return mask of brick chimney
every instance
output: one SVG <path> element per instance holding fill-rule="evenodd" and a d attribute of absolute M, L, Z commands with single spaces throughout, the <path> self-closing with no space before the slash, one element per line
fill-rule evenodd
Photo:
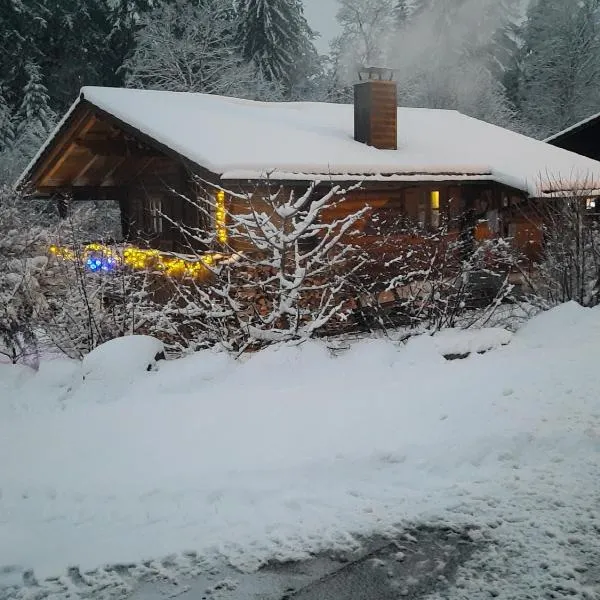
<path fill-rule="evenodd" d="M 389 69 L 370 67 L 359 71 L 360 82 L 354 85 L 354 140 L 361 142 L 379 149 L 397 150 L 397 91 L 396 84 L 393 80 L 393 71 Z"/>

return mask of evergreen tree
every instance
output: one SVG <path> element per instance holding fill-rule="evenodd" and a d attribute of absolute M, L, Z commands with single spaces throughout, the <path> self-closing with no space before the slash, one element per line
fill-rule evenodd
<path fill-rule="evenodd" d="M 522 32 L 524 43 L 518 63 L 518 79 L 517 105 L 523 117 L 539 136 L 544 136 L 564 128 L 585 117 L 598 111 L 600 104 L 600 7 L 597 0 L 536 0 L 530 7 Z"/>
<path fill-rule="evenodd" d="M 0 83 L 3 87 L 6 100 L 13 109 L 18 109 L 22 100 L 23 89 L 29 80 L 28 65 L 37 64 L 45 78 L 52 110 L 63 112 L 71 103 L 82 85 L 95 85 L 116 84 L 114 64 L 108 59 L 111 55 L 106 43 L 110 30 L 110 9 L 107 0 L 0 0 L 0 22 L 2 51 L 0 55 Z"/>
<path fill-rule="evenodd" d="M 497 0 L 488 5 L 488 9 L 484 12 L 484 19 L 488 26 L 481 29 L 491 32 L 491 41 L 485 45 L 485 39 L 483 46 L 487 50 L 489 67 L 499 80 L 504 80 L 505 75 L 511 68 L 519 49 L 519 29 L 518 24 L 521 17 L 521 0 Z"/>
<path fill-rule="evenodd" d="M 0 188 L 8 182 L 12 173 L 13 163 L 12 151 L 14 146 L 15 131 L 14 122 L 14 118 L 10 108 L 0 93 Z"/>
<path fill-rule="evenodd" d="M 24 93 L 18 116 L 24 122 L 30 127 L 43 131 L 47 131 L 51 126 L 54 120 L 55 116 L 49 105 L 50 102 L 47 89 L 44 85 L 40 67 L 35 64 L 29 64 L 26 68 L 28 75 L 28 81 L 24 88 Z"/>
<path fill-rule="evenodd" d="M 10 108 L 4 98 L 2 94 L 0 94 L 0 154 L 9 149 L 12 145 L 14 141 L 14 119 Z"/>
<path fill-rule="evenodd" d="M 118 82 L 114 79 L 113 66 L 106 58 L 110 55 L 106 47 L 106 41 L 110 31 L 110 10 L 105 0 L 63 0 L 57 5 L 54 0 L 44 0 L 48 5 L 52 4 L 51 16 L 43 38 L 40 43 L 45 50 L 37 63 L 41 66 L 47 82 L 48 90 L 54 109 L 58 112 L 63 112 L 70 105 L 83 85 L 113 85 Z"/>
<path fill-rule="evenodd" d="M 31 0 L 0 0 L 0 66 L 0 85 L 3 91 L 4 99 L 12 111 L 16 110 L 21 104 L 23 89 L 28 80 L 26 65 L 37 62 L 41 54 L 41 42 L 47 28 L 49 16 L 51 16 L 43 2 L 35 2 Z"/>
<path fill-rule="evenodd" d="M 180 0 L 174 4 L 165 4 L 140 19 L 140 28 L 135 37 L 136 48 L 124 65 L 127 86 L 175 91 L 212 93 L 257 99 L 281 99 L 277 83 L 266 82 L 251 63 L 246 62 L 239 53 L 236 43 L 237 17 L 221 0 L 204 0 L 200 3 L 191 4 L 184 0 Z"/>
<path fill-rule="evenodd" d="M 288 96 L 294 95 L 294 89 L 306 79 L 316 67 L 317 53 L 312 42 L 314 35 L 304 16 L 301 0 L 238 0 L 237 8 L 239 16 L 239 26 L 237 32 L 237 40 L 243 57 L 248 61 L 252 61 L 266 80 L 282 84 Z"/>
<path fill-rule="evenodd" d="M 23 99 L 17 114 L 15 130 L 15 139 L 13 144 L 12 153 L 16 168 L 21 169 L 36 152 L 42 143 L 46 140 L 54 125 L 56 117 L 49 105 L 48 89 L 44 85 L 40 67 L 34 64 L 30 64 L 25 67 L 29 78 L 23 92 Z"/>
<path fill-rule="evenodd" d="M 116 0 L 110 14 L 110 31 L 107 38 L 107 43 L 110 50 L 110 58 L 115 75 L 128 57 L 132 55 L 136 45 L 135 36 L 143 25 L 144 17 L 161 6 L 167 4 L 167 0 Z"/>

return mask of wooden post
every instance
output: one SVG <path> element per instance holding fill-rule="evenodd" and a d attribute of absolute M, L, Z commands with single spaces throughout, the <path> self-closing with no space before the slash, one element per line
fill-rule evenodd
<path fill-rule="evenodd" d="M 461 259 L 465 260 L 473 253 L 475 244 L 475 232 L 477 220 L 476 215 L 476 203 L 479 193 L 478 188 L 474 186 L 463 186 L 461 189 L 461 194 L 463 201 L 463 208 L 459 219 L 460 227 L 461 255 Z"/>
<path fill-rule="evenodd" d="M 122 236 L 124 241 L 129 241 L 131 233 L 131 209 L 128 190 L 127 188 L 123 188 L 123 191 L 119 195 L 118 201 L 120 210 Z"/>
<path fill-rule="evenodd" d="M 70 208 L 70 197 L 60 194 L 56 198 L 57 202 L 57 206 L 60 219 L 64 219 L 68 217 Z"/>

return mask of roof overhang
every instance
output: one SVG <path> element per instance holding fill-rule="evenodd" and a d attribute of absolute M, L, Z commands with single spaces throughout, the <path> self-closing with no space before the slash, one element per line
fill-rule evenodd
<path fill-rule="evenodd" d="M 554 145 L 564 138 L 576 134 L 581 130 L 594 125 L 600 122 L 600 113 L 597 113 L 578 122 L 544 139 L 544 142 Z"/>

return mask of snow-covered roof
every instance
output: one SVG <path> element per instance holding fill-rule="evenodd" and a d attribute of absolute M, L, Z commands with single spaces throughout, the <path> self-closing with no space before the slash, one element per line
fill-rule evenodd
<path fill-rule="evenodd" d="M 260 178 L 268 173 L 273 179 L 292 180 L 332 179 L 337 180 L 430 181 L 443 180 L 494 180 L 538 196 L 548 186 L 543 181 L 562 182 L 561 189 L 583 179 L 592 187 L 600 187 L 600 163 L 590 159 L 467 116 L 455 111 L 413 108 L 398 108 L 398 150 L 375 149 L 353 139 L 354 114 L 352 105 L 300 102 L 266 103 L 212 95 L 85 86 L 71 111 L 81 102 L 85 100 L 195 163 L 220 176 L 223 180 Z"/>

